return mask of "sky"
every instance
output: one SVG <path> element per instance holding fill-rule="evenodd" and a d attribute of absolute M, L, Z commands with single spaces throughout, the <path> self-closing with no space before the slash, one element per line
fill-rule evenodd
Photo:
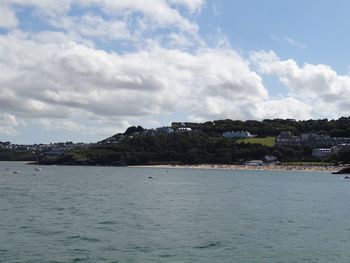
<path fill-rule="evenodd" d="M 174 121 L 202 121 L 222 119 L 260 120 L 270 118 L 292 118 L 300 120 L 325 118 L 332 119 L 350 115 L 350 40 L 348 33 L 350 2 L 346 0 L 307 0 L 146 0 L 0 0 L 0 141 L 10 141 L 14 143 L 44 143 L 64 141 L 83 142 L 95 142 L 120 132 L 132 125 L 141 125 L 146 128 L 169 125 Z"/>

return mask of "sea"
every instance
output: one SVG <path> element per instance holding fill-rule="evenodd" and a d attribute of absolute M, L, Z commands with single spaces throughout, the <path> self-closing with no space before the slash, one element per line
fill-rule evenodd
<path fill-rule="evenodd" d="M 350 262 L 350 180 L 325 172 L 267 171 L 245 171 L 225 170 L 108 167 L 39 166 L 28 165 L 22 163 L 0 162 L 0 262 L 139 262 L 238 262 L 242 263 L 263 262 L 270 263 L 285 262 Z"/>

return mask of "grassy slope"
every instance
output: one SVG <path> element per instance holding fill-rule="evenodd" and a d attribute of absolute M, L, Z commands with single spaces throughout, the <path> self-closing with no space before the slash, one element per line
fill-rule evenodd
<path fill-rule="evenodd" d="M 239 139 L 235 142 L 238 143 L 248 143 L 261 144 L 265 146 L 271 147 L 275 146 L 276 142 L 276 138 L 274 137 L 266 137 L 264 138 L 253 138 Z"/>

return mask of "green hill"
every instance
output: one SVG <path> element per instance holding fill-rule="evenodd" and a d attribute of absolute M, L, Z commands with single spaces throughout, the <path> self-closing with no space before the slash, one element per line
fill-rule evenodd
<path fill-rule="evenodd" d="M 276 137 L 272 137 L 258 138 L 254 137 L 256 138 L 252 138 L 238 139 L 236 142 L 236 143 L 241 144 L 241 143 L 246 144 L 246 143 L 255 144 L 260 144 L 268 147 L 272 147 L 275 146 L 276 142 Z"/>

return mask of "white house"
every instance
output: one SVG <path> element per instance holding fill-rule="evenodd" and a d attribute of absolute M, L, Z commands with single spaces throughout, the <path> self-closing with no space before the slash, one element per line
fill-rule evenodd
<path fill-rule="evenodd" d="M 229 132 L 225 132 L 221 135 L 223 135 L 223 137 L 228 138 L 251 138 L 256 136 L 257 135 L 252 135 L 250 132 L 246 131 L 227 131 Z"/>
<path fill-rule="evenodd" d="M 248 161 L 244 164 L 246 165 L 253 166 L 261 166 L 265 163 L 261 160 L 250 160 L 252 161 Z"/>
<path fill-rule="evenodd" d="M 331 148 L 317 148 L 319 149 L 314 149 L 312 153 L 312 156 L 320 158 L 325 158 L 329 157 L 332 153 L 333 152 Z"/>

